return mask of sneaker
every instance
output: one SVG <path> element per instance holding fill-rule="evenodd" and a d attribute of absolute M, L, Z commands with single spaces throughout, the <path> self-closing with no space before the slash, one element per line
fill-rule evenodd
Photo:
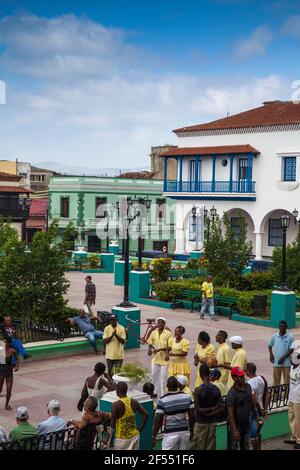
<path fill-rule="evenodd" d="M 210 317 L 210 319 L 214 321 L 218 321 L 217 318 L 213 317 Z"/>
<path fill-rule="evenodd" d="M 289 440 L 284 440 L 283 443 L 288 444 L 294 444 L 295 445 L 296 444 L 296 440 L 288 439 Z"/>

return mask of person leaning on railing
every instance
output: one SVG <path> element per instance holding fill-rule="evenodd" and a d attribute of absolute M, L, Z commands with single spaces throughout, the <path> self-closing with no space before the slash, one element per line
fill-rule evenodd
<path fill-rule="evenodd" d="M 28 358 L 32 357 L 27 351 L 24 347 L 22 342 L 20 338 L 19 337 L 17 329 L 15 325 L 14 325 L 10 316 L 5 316 L 3 320 L 3 323 L 0 328 L 2 332 L 3 336 L 8 336 L 12 338 L 12 347 L 17 353 L 22 355 L 24 359 L 28 359 Z"/>

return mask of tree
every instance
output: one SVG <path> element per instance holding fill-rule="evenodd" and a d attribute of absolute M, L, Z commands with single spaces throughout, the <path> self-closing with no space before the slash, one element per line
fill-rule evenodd
<path fill-rule="evenodd" d="M 237 236 L 233 231 L 228 215 L 225 213 L 223 218 L 224 230 L 222 228 L 222 222 L 218 216 L 215 216 L 213 220 L 206 218 L 205 224 L 204 245 L 205 256 L 208 260 L 209 267 L 209 271 L 221 281 L 225 285 L 229 287 L 236 277 L 240 275 L 243 268 L 247 266 L 248 261 L 252 252 L 252 243 L 247 240 L 247 225 L 243 216 L 239 215 L 239 231 Z"/>
<path fill-rule="evenodd" d="M 300 231 L 299 231 L 296 239 L 292 243 L 287 245 L 286 254 L 286 263 L 287 285 L 291 288 L 300 291 Z M 273 259 L 272 270 L 278 283 L 280 282 L 282 261 L 282 247 L 276 247 L 273 252 L 272 259 Z"/>
<path fill-rule="evenodd" d="M 10 225 L 10 221 L 5 222 L 3 218 L 3 217 L 0 216 L 0 251 L 2 251 L 5 249 L 5 245 L 10 241 L 16 242 L 18 239 L 18 234 L 17 230 Z"/>
<path fill-rule="evenodd" d="M 63 318 L 67 302 L 64 297 L 69 287 L 69 282 L 65 277 L 65 256 L 63 248 L 54 244 L 56 228 L 53 224 L 47 232 L 38 232 L 34 235 L 29 251 L 25 251 L 24 242 L 11 240 L 5 245 L 5 254 L 0 259 L 0 311 L 4 314 L 9 314 L 16 318 L 20 318 L 45 323 Z"/>

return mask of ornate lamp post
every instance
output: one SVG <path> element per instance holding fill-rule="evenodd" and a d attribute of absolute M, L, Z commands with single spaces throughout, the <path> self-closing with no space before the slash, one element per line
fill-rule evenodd
<path fill-rule="evenodd" d="M 296 226 L 297 223 L 298 221 L 299 227 L 300 230 L 300 217 L 298 220 L 298 217 L 299 213 L 297 209 L 295 208 L 293 212 L 292 213 L 292 214 L 294 218 L 294 222 Z"/>
<path fill-rule="evenodd" d="M 281 227 L 283 231 L 282 253 L 282 258 L 281 275 L 280 290 L 284 291 L 289 289 L 288 288 L 286 284 L 286 235 L 290 222 L 290 218 L 285 212 L 281 217 L 280 219 L 281 223 Z"/>
<path fill-rule="evenodd" d="M 24 196 L 26 197 L 19 196 L 18 202 L 20 206 L 22 213 L 22 241 L 26 242 L 26 221 L 27 221 L 29 217 L 30 207 L 32 201 L 29 196 L 30 195 Z"/>
<path fill-rule="evenodd" d="M 194 224 L 196 224 L 196 247 L 194 251 L 198 251 L 198 220 L 197 211 L 197 207 L 193 206 L 192 209 L 192 216 Z"/>
<path fill-rule="evenodd" d="M 136 306 L 129 301 L 129 228 L 130 224 L 135 218 L 141 216 L 139 211 L 134 212 L 134 204 L 136 201 L 130 198 L 127 198 L 126 201 L 124 199 L 121 203 L 117 201 L 116 206 L 123 225 L 123 230 L 125 224 L 125 233 L 126 235 L 124 241 L 125 255 L 124 278 L 124 290 L 123 301 L 118 306 L 125 308 L 135 307 Z"/>

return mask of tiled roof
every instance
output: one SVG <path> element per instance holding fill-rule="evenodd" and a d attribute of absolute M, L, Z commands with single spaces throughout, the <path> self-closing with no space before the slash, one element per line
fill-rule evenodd
<path fill-rule="evenodd" d="M 19 193 L 31 193 L 32 191 L 28 189 L 23 188 L 18 186 L 4 186 L 0 185 L 0 192 L 4 192 Z"/>
<path fill-rule="evenodd" d="M 30 217 L 33 216 L 45 216 L 47 212 L 48 202 L 48 200 L 46 199 L 32 199 L 32 200 L 30 208 Z"/>
<path fill-rule="evenodd" d="M 6 173 L 2 172 L 0 172 L 0 181 L 13 181 L 17 182 L 21 181 L 21 177 L 17 175 L 13 174 Z"/>
<path fill-rule="evenodd" d="M 296 103 L 289 101 L 275 101 L 271 102 L 265 102 L 264 105 L 253 109 L 207 123 L 189 126 L 173 130 L 175 133 L 180 132 L 200 131 L 222 129 L 228 129 L 263 126 L 280 125 L 284 125 L 300 123 L 300 103 Z"/>
<path fill-rule="evenodd" d="M 203 147 L 189 147 L 175 148 L 159 155 L 162 157 L 169 156 L 186 156 L 191 155 L 195 156 L 202 155 L 202 156 L 207 155 L 219 155 L 242 154 L 246 154 L 250 153 L 259 154 L 260 152 L 248 144 L 244 145 L 235 145 L 225 146 Z"/>
<path fill-rule="evenodd" d="M 127 172 L 117 176 L 119 177 L 117 178 L 123 178 L 142 179 L 151 179 L 154 174 L 148 171 L 144 171 L 140 172 Z"/>

